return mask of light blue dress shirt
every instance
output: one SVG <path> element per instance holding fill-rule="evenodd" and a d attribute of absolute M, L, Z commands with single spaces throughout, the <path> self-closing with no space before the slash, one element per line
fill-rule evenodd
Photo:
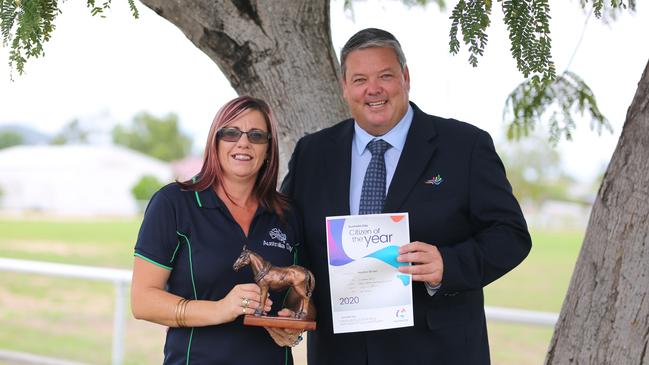
<path fill-rule="evenodd" d="M 350 189 L 350 214 L 354 215 L 358 215 L 361 194 L 364 177 L 371 158 L 371 152 L 367 149 L 367 145 L 374 139 L 382 139 L 392 145 L 384 154 L 386 169 L 386 195 L 395 172 L 399 159 L 404 147 L 406 139 L 413 117 L 413 111 L 410 104 L 405 115 L 389 132 L 382 136 L 373 136 L 361 128 L 355 120 L 354 126 L 354 134 L 352 143 L 351 166 Z"/>
<path fill-rule="evenodd" d="M 354 125 L 354 134 L 352 142 L 350 189 L 350 215 L 357 215 L 359 211 L 360 200 L 364 176 L 371 159 L 371 152 L 367 149 L 367 145 L 374 139 L 382 139 L 392 146 L 386 150 L 384 157 L 386 168 L 386 195 L 395 172 L 400 157 L 404 147 L 407 135 L 413 119 L 413 111 L 410 104 L 406 113 L 402 119 L 387 133 L 381 136 L 373 136 L 361 128 L 355 120 Z M 433 296 L 441 286 L 440 284 L 434 287 L 427 283 L 424 284 L 429 295 Z"/>

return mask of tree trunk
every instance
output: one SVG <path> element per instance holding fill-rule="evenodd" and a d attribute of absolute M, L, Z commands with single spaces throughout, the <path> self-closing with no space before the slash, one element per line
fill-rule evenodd
<path fill-rule="evenodd" d="M 347 108 L 342 99 L 338 76 L 338 64 L 331 40 L 330 27 L 329 0 L 141 0 L 144 4 L 177 26 L 200 49 L 216 63 L 239 95 L 249 95 L 261 98 L 270 103 L 280 127 L 280 140 L 281 168 L 285 167 L 295 144 L 304 134 L 323 128 L 343 119 L 348 115 Z"/>
<path fill-rule="evenodd" d="M 649 62 L 644 71 L 635 96 L 628 111 L 621 136 L 608 168 L 593 208 L 584 242 L 554 334 L 546 360 L 546 364 L 649 364 L 649 191 Z"/>

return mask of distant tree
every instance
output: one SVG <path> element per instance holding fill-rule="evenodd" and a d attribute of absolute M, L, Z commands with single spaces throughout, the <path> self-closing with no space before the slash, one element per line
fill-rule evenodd
<path fill-rule="evenodd" d="M 78 119 L 74 119 L 64 126 L 61 130 L 50 142 L 51 145 L 80 144 L 84 144 L 88 143 L 89 132 L 82 127 Z"/>
<path fill-rule="evenodd" d="M 4 132 L 0 132 L 0 149 L 2 149 L 14 146 L 23 144 L 24 140 L 22 135 L 16 132 L 10 131 L 6 131 Z"/>
<path fill-rule="evenodd" d="M 561 157 L 558 151 L 551 146 L 544 138 L 533 136 L 523 142 L 514 143 L 503 146 L 499 150 L 507 169 L 507 176 L 513 188 L 513 192 L 520 201 L 526 201 L 538 205 L 549 199 L 574 201 L 579 200 L 569 194 L 570 187 L 576 182 L 573 178 L 561 168 Z"/>
<path fill-rule="evenodd" d="M 154 193 L 162 187 L 165 184 L 159 180 L 155 176 L 149 175 L 145 175 L 140 178 L 136 184 L 132 187 L 131 192 L 134 198 L 138 201 L 148 201 L 152 197 Z"/>
<path fill-rule="evenodd" d="M 113 143 L 124 146 L 164 161 L 170 161 L 183 158 L 188 155 L 191 149 L 192 142 L 191 138 L 180 131 L 179 126 L 178 116 L 173 113 L 168 114 L 162 118 L 158 118 L 146 112 L 143 112 L 136 115 L 133 120 L 131 127 L 116 126 L 112 131 Z"/>

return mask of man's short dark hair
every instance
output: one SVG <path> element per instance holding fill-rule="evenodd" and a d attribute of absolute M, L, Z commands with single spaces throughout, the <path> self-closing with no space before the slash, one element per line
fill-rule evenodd
<path fill-rule="evenodd" d="M 380 47 L 383 48 L 390 48 L 394 50 L 402 70 L 403 70 L 406 64 L 406 59 L 399 42 L 392 34 L 384 30 L 375 28 L 366 28 L 353 35 L 347 42 L 342 49 L 340 59 L 341 57 L 341 67 L 343 79 L 346 75 L 346 58 L 352 51 L 370 48 Z"/>

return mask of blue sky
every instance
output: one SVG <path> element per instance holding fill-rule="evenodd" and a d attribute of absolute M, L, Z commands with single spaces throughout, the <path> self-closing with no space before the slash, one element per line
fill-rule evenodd
<path fill-rule="evenodd" d="M 174 112 L 179 115 L 183 129 L 194 137 L 195 148 L 200 151 L 213 116 L 221 104 L 236 95 L 216 65 L 193 45 L 177 28 L 140 4 L 141 19 L 135 21 L 130 15 L 125 1 L 115 1 L 106 19 L 92 18 L 85 7 L 76 2 L 62 2 L 63 14 L 59 17 L 53 39 L 46 46 L 46 58 L 28 61 L 26 74 L 10 82 L 6 48 L 0 51 L 0 79 L 0 124 L 17 123 L 31 126 L 45 132 L 54 133 L 70 120 L 77 118 L 97 131 L 108 131 L 116 123 L 128 124 L 136 112 L 146 111 L 159 115 Z M 489 46 L 477 69 L 468 65 L 466 52 L 454 57 L 448 54 L 448 13 L 441 13 L 436 6 L 408 8 L 395 1 L 360 1 L 355 4 L 354 19 L 343 11 L 342 1 L 336 0 L 331 5 L 333 42 L 337 52 L 354 31 L 371 26 L 387 29 L 399 38 L 406 54 L 412 78 L 411 98 L 427 113 L 468 121 L 490 132 L 497 144 L 504 143 L 503 108 L 506 96 L 522 80 L 509 53 L 509 44 L 500 18 L 502 13 L 496 2 L 489 31 Z M 594 17 L 589 20 L 585 35 L 571 65 L 571 70 L 583 77 L 596 93 L 601 109 L 611 121 L 616 133 L 599 137 L 589 129 L 589 121 L 581 122 L 574 142 L 559 144 L 566 169 L 578 177 L 586 180 L 592 178 L 610 158 L 641 74 L 649 58 L 649 49 L 638 41 L 642 34 L 649 34 L 649 9 L 639 2 L 636 16 L 625 14 L 614 24 L 605 25 Z M 576 1 L 552 0 L 553 57 L 559 71 L 563 71 L 579 41 L 586 17 Z"/>

